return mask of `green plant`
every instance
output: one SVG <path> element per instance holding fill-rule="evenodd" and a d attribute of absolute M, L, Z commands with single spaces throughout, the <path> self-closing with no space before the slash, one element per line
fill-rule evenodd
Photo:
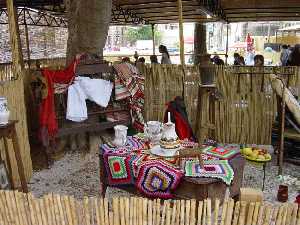
<path fill-rule="evenodd" d="M 129 41 L 131 45 L 135 43 L 138 40 L 151 40 L 152 38 L 152 30 L 151 26 L 147 25 L 149 26 L 144 25 L 146 26 L 136 27 L 130 27 L 125 33 L 125 38 Z M 156 27 L 154 29 L 155 44 L 159 44 L 162 38 L 162 33 L 158 31 Z"/>

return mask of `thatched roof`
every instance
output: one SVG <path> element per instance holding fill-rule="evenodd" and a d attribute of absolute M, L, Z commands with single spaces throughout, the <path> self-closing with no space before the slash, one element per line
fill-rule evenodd
<path fill-rule="evenodd" d="M 300 0 L 182 0 L 183 10 L 184 22 L 203 22 L 216 21 L 220 20 L 230 22 L 257 21 L 291 21 L 300 20 Z M 178 19 L 177 0 L 113 0 L 114 5 L 112 22 L 113 24 L 134 23 L 175 23 Z M 65 0 L 16 0 L 17 6 L 25 6 L 35 8 L 39 8 L 43 7 L 49 10 L 62 12 L 60 11 L 65 8 L 63 4 Z M 5 7 L 5 0 L 0 0 L 0 8 Z"/>
<path fill-rule="evenodd" d="M 300 0 L 182 0 L 183 8 L 184 21 L 189 22 L 197 22 L 224 19 L 230 22 L 255 21 L 287 21 L 300 20 Z M 152 23 L 160 23 L 176 21 L 178 13 L 177 8 L 177 0 L 115 0 L 115 5 L 125 8 L 141 16 Z M 207 19 L 207 15 L 207 11 L 211 12 L 208 14 L 216 16 L 214 18 Z"/>

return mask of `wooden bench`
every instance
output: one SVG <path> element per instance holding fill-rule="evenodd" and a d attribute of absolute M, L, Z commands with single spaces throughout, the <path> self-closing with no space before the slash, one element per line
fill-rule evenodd
<path fill-rule="evenodd" d="M 126 101 L 115 101 L 114 91 L 113 89 L 111 98 L 109 103 L 107 107 L 105 108 L 99 106 L 95 103 L 87 100 L 88 115 L 88 119 L 82 122 L 76 122 L 70 121 L 66 119 L 66 112 L 67 92 L 55 95 L 55 105 L 58 122 L 59 129 L 57 137 L 62 137 L 81 133 L 102 131 L 106 129 L 111 128 L 118 124 L 129 125 L 131 120 L 120 120 L 111 122 L 109 121 L 105 121 L 105 115 L 108 113 L 127 112 L 130 116 Z M 95 63 L 91 63 L 86 62 L 78 65 L 76 69 L 76 76 L 84 76 L 86 77 L 109 80 L 114 83 L 116 73 L 113 67 L 107 63 L 103 62 Z"/>

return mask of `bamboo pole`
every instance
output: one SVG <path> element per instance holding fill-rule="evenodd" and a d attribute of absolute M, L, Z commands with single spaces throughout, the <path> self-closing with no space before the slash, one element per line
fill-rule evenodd
<path fill-rule="evenodd" d="M 196 201 L 197 200 L 193 199 L 191 201 L 191 206 L 190 221 L 190 225 L 195 225 L 196 223 L 196 213 L 195 215 L 196 211 Z"/>
<path fill-rule="evenodd" d="M 152 224 L 153 220 L 153 202 L 154 201 L 150 200 L 148 202 L 148 223 L 146 224 L 150 225 L 154 225 Z"/>
<path fill-rule="evenodd" d="M 184 225 L 185 224 L 185 220 L 183 219 L 185 219 L 184 214 L 185 216 L 185 204 L 184 200 L 181 200 L 180 203 L 180 225 Z"/>
<path fill-rule="evenodd" d="M 252 225 L 256 225 L 258 222 L 258 216 L 259 210 L 261 203 L 257 202 L 256 201 L 253 215 Z"/>
<path fill-rule="evenodd" d="M 218 220 L 219 212 L 220 200 L 219 199 L 215 199 L 214 215 L 214 225 L 218 225 Z"/>
<path fill-rule="evenodd" d="M 30 70 L 30 50 L 29 35 L 28 28 L 26 20 L 26 11 L 25 9 L 23 10 L 24 16 L 23 14 L 24 18 L 24 25 L 25 35 L 25 39 L 27 54 L 28 66 Z"/>
<path fill-rule="evenodd" d="M 225 201 L 223 204 L 221 218 L 220 225 L 224 225 L 225 224 L 225 220 L 226 214 L 227 213 L 228 201 Z"/>
<path fill-rule="evenodd" d="M 211 199 L 207 199 L 207 223 L 205 224 L 210 225 L 211 225 Z"/>
<path fill-rule="evenodd" d="M 13 69 L 14 73 L 19 74 L 19 76 L 24 68 L 24 65 L 21 45 L 19 28 L 18 24 L 18 20 L 16 12 L 16 8 L 13 0 L 6 0 L 7 11 L 8 15 L 8 21 L 10 37 L 10 40 L 12 55 Z"/>
<path fill-rule="evenodd" d="M 155 24 L 151 24 L 152 38 L 152 47 L 153 55 L 155 55 Z"/>
<path fill-rule="evenodd" d="M 206 225 L 206 221 L 207 211 L 207 200 L 206 199 L 204 200 L 203 209 L 202 224 L 202 225 Z"/>
<path fill-rule="evenodd" d="M 125 199 L 125 223 L 126 225 L 130 225 L 133 223 L 130 223 L 130 210 L 131 212 L 130 207 L 130 200 L 127 196 Z"/>
<path fill-rule="evenodd" d="M 201 225 L 202 223 L 202 216 L 203 212 L 202 214 L 203 208 L 203 201 L 199 201 L 198 210 L 198 216 L 197 221 L 198 219 L 197 225 Z"/>
<path fill-rule="evenodd" d="M 244 225 L 245 224 L 246 208 L 247 205 L 246 202 L 241 202 L 240 205 L 241 203 L 240 212 L 238 224 L 240 225 Z"/>
<path fill-rule="evenodd" d="M 296 225 L 297 216 L 298 204 L 296 203 L 294 203 L 293 206 L 291 218 L 291 225 Z"/>
<path fill-rule="evenodd" d="M 176 222 L 177 207 L 177 201 L 175 200 L 173 204 L 172 213 L 171 220 L 171 224 L 173 225 L 177 225 Z"/>
<path fill-rule="evenodd" d="M 263 222 L 263 225 L 269 225 L 271 214 L 272 210 L 271 212 L 271 206 L 269 205 L 266 206 L 266 211 Z"/>
<path fill-rule="evenodd" d="M 120 199 L 119 209 L 120 213 L 120 222 L 121 220 L 120 224 L 122 225 L 125 225 L 125 199 L 126 198 L 122 197 Z"/>
<path fill-rule="evenodd" d="M 279 209 L 279 210 L 276 221 L 275 225 L 281 225 L 282 224 L 282 220 L 284 211 L 284 207 L 282 204 Z"/>
<path fill-rule="evenodd" d="M 165 224 L 166 210 L 167 205 L 167 201 L 164 201 L 163 204 L 162 214 L 161 219 L 161 225 L 164 225 Z"/>
<path fill-rule="evenodd" d="M 147 198 L 143 198 L 142 201 L 143 199 L 143 206 L 142 210 L 143 210 L 142 212 L 143 216 L 143 220 L 142 218 L 143 222 L 143 225 L 147 225 L 147 221 L 148 217 L 147 214 L 148 200 Z"/>
<path fill-rule="evenodd" d="M 229 25 L 227 22 L 226 27 L 226 46 L 225 61 L 225 65 L 227 65 L 228 61 L 228 56 L 229 42 Z"/>
<path fill-rule="evenodd" d="M 185 224 L 188 225 L 189 225 L 190 221 L 190 202 L 191 204 L 190 200 L 186 200 L 185 203 Z"/>
<path fill-rule="evenodd" d="M 238 220 L 240 211 L 240 202 L 238 202 L 240 201 L 236 202 L 235 207 L 233 221 L 232 225 L 237 225 L 238 224 Z"/>
<path fill-rule="evenodd" d="M 232 221 L 232 217 L 234 206 L 234 200 L 232 199 L 230 199 L 228 203 L 228 207 L 226 215 L 225 224 L 226 225 L 231 225 Z"/>
<path fill-rule="evenodd" d="M 251 225 L 253 220 L 253 216 L 255 205 L 254 201 L 253 203 L 252 201 L 249 205 L 248 213 L 246 223 L 246 225 Z"/>
<path fill-rule="evenodd" d="M 171 225 L 171 212 L 170 201 L 168 201 L 170 200 L 166 201 L 166 220 L 165 225 Z"/>
<path fill-rule="evenodd" d="M 177 0 L 178 6 L 178 16 L 179 28 L 179 32 L 180 48 L 180 55 L 181 65 L 185 65 L 184 47 L 184 42 L 183 25 L 183 19 L 182 4 L 182 0 Z"/>
<path fill-rule="evenodd" d="M 177 210 L 176 216 L 176 220 L 175 225 L 180 225 L 180 209 L 181 211 L 180 206 L 180 202 L 178 199 L 176 202 L 176 212 Z"/>

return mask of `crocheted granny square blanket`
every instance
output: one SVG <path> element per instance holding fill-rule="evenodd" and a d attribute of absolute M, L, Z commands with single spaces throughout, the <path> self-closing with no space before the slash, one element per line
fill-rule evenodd
<path fill-rule="evenodd" d="M 116 154 L 105 154 L 104 157 L 104 163 L 108 180 L 109 185 L 124 185 L 133 184 L 134 182 L 131 168 L 130 167 L 130 162 L 131 158 L 130 155 L 126 155 L 126 154 L 122 155 Z"/>
<path fill-rule="evenodd" d="M 167 199 L 173 197 L 172 191 L 176 189 L 181 179 L 184 175 L 183 171 L 168 164 L 163 161 L 158 160 L 154 161 L 148 161 L 143 164 L 140 169 L 136 183 L 137 189 L 148 197 L 153 198 L 160 198 Z"/>
<path fill-rule="evenodd" d="M 218 160 L 204 161 L 204 169 L 200 167 L 199 162 L 196 160 L 190 160 L 185 162 L 185 176 L 196 177 L 205 177 L 218 178 L 220 179 L 228 185 L 230 185 L 234 177 L 234 172 L 232 168 L 229 164 L 227 160 Z"/>
<path fill-rule="evenodd" d="M 234 157 L 241 152 L 238 151 L 240 150 L 235 148 L 224 146 L 212 147 L 214 146 L 209 146 L 205 148 L 204 148 L 202 152 L 205 154 L 217 157 L 220 159 L 227 160 L 225 159 L 230 159 Z"/>

